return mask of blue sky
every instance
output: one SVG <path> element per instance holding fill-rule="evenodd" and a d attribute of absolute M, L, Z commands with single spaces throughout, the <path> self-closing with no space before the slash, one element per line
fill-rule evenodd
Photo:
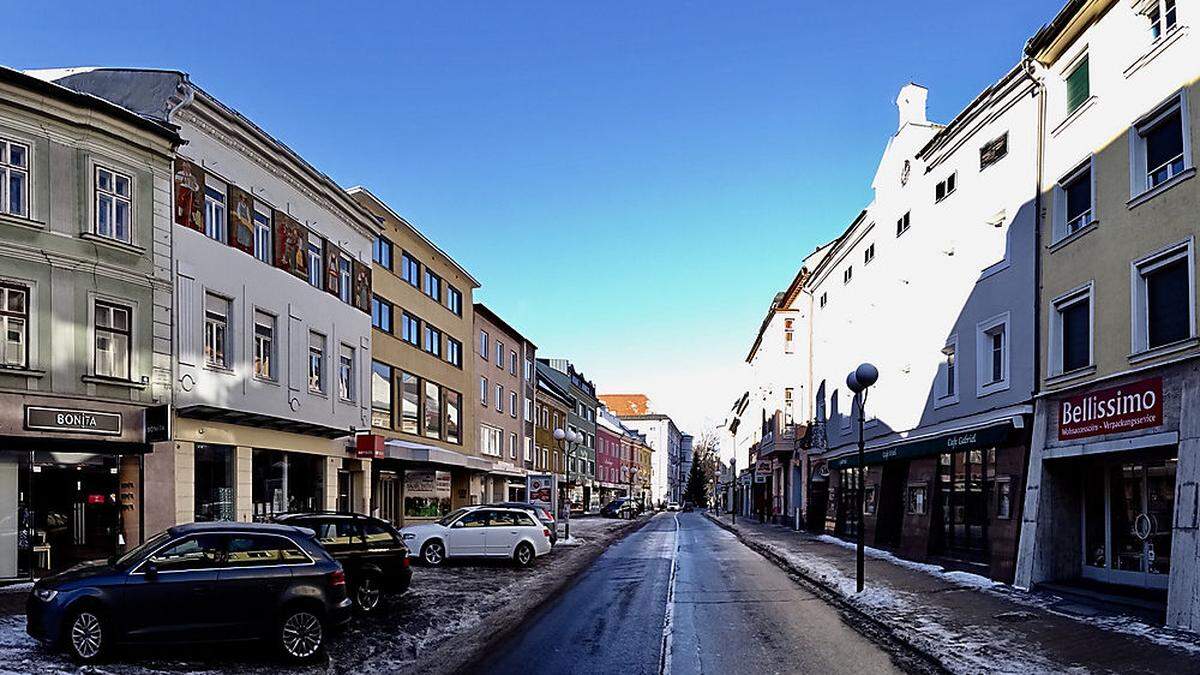
<path fill-rule="evenodd" d="M 796 2 L 411 3 L 149 3 L 25 5 L 27 16 L 8 19 L 0 62 L 19 68 L 89 65 L 151 66 L 184 69 L 206 90 L 243 112 L 345 186 L 366 184 L 444 248 L 484 283 L 478 297 L 537 342 L 543 354 L 571 356 L 605 393 L 643 391 L 691 432 L 721 418 L 740 391 L 741 363 L 773 294 L 787 285 L 804 255 L 839 233 L 870 198 L 869 185 L 879 154 L 896 125 L 895 94 L 909 80 L 929 87 L 929 117 L 945 122 L 1017 60 L 1025 40 L 1060 8 L 1057 0 L 969 2 L 947 0 Z"/>

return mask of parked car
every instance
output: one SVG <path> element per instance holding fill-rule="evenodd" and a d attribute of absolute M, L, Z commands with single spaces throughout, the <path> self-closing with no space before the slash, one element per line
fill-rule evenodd
<path fill-rule="evenodd" d="M 525 510 L 533 514 L 535 518 L 549 529 L 550 533 L 550 540 L 552 545 L 557 543 L 556 522 L 554 516 L 547 509 L 528 502 L 499 502 L 486 505 L 489 506 L 515 508 Z"/>
<path fill-rule="evenodd" d="M 685 501 L 681 511 L 686 512 L 694 512 L 694 504 L 690 501 Z"/>
<path fill-rule="evenodd" d="M 188 524 L 169 528 L 119 557 L 86 563 L 37 581 L 27 601 L 27 632 L 38 640 L 63 647 L 77 661 L 88 663 L 100 660 L 117 644 L 157 642 L 200 642 L 260 639 L 272 642 L 289 661 L 309 661 L 322 653 L 328 628 L 344 625 L 350 618 L 352 603 L 346 592 L 346 578 L 342 566 L 314 540 L 312 531 L 281 524 L 215 522 Z"/>
<path fill-rule="evenodd" d="M 636 502 L 625 497 L 619 497 L 608 502 L 601 510 L 601 515 L 605 517 L 626 518 L 632 518 L 637 516 L 640 512 L 640 507 Z"/>
<path fill-rule="evenodd" d="M 520 567 L 529 567 L 537 557 L 551 552 L 550 531 L 527 511 L 522 509 L 486 506 L 472 506 L 456 510 L 435 523 L 408 526 L 400 530 L 403 540 L 411 549 L 419 552 L 419 558 L 428 565 L 438 566 L 450 558 L 477 557 L 509 557 Z"/>
<path fill-rule="evenodd" d="M 674 512 L 675 511 L 679 511 L 680 507 L 678 502 L 674 501 L 668 501 L 667 503 L 666 510 Z"/>
<path fill-rule="evenodd" d="M 275 518 L 275 522 L 307 528 L 315 532 L 315 539 L 335 559 L 343 565 L 351 598 L 359 612 L 370 614 L 382 606 L 384 593 L 401 594 L 407 590 L 411 582 L 410 553 L 397 530 L 387 521 L 361 514 L 344 512 L 286 513 Z"/>

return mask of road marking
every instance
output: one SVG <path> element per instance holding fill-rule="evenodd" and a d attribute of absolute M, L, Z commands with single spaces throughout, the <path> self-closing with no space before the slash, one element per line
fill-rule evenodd
<path fill-rule="evenodd" d="M 669 675 L 671 665 L 671 651 L 673 644 L 673 614 L 675 599 L 675 588 L 678 568 L 679 534 L 680 529 L 678 515 L 673 515 L 675 527 L 673 547 L 664 618 L 659 669 L 659 675 Z"/>

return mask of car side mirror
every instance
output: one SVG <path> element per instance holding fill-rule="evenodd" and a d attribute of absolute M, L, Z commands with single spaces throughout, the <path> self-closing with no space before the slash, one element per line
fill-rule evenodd
<path fill-rule="evenodd" d="M 153 581 L 157 580 L 158 576 L 158 569 L 156 565 L 148 563 L 143 569 L 144 576 L 147 581 Z"/>
<path fill-rule="evenodd" d="M 464 523 L 460 520 L 461 521 L 455 521 L 451 526 L 451 528 L 459 528 L 464 527 Z"/>

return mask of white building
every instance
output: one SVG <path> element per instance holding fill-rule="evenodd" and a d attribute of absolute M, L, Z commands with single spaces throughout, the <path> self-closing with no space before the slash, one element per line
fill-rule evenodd
<path fill-rule="evenodd" d="M 652 449 L 651 494 L 652 502 L 657 505 L 670 501 L 679 501 L 684 486 L 680 473 L 683 435 L 669 416 L 660 414 L 643 414 L 641 415 L 620 415 L 621 422 L 628 428 L 645 435 L 647 442 Z"/>

